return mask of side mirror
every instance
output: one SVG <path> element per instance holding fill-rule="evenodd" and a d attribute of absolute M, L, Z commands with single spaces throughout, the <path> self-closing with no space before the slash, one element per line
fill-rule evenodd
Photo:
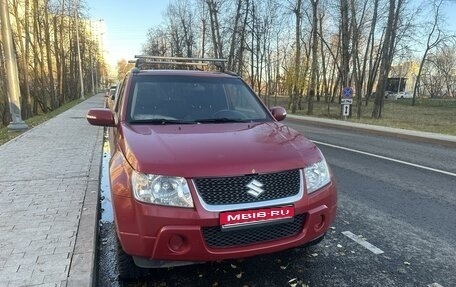
<path fill-rule="evenodd" d="M 86 117 L 87 121 L 92 125 L 99 126 L 114 126 L 116 125 L 114 117 L 114 113 L 109 109 L 105 108 L 96 108 L 94 109 L 90 109 L 87 114 Z"/>
<path fill-rule="evenodd" d="M 285 119 L 287 114 L 286 110 L 282 107 L 279 106 L 270 108 L 271 115 L 278 121 L 281 121 Z"/>

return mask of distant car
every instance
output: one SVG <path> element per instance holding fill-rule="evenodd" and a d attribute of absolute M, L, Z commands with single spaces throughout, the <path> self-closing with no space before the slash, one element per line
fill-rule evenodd
<path fill-rule="evenodd" d="M 404 99 L 413 98 L 413 94 L 409 92 L 406 92 L 403 91 L 399 92 L 385 92 L 385 99 L 389 99 L 393 100 Z"/>
<path fill-rule="evenodd" d="M 117 85 L 112 85 L 106 93 L 105 98 L 105 107 L 110 108 L 112 107 L 112 104 L 115 98 L 115 97 L 117 90 Z"/>
<path fill-rule="evenodd" d="M 283 107 L 267 108 L 249 86 L 238 76 L 232 73 L 189 70 L 140 70 L 137 65 L 124 79 L 111 109 L 90 109 L 86 119 L 93 125 L 109 127 L 109 138 L 112 156 L 109 169 L 114 219 L 119 245 L 117 256 L 119 278 L 127 280 L 142 276 L 145 268 L 163 268 L 205 261 L 215 261 L 259 255 L 301 246 L 308 246 L 320 242 L 335 219 L 337 204 L 336 182 L 322 153 L 317 146 L 295 130 L 280 123 L 287 116 Z"/>
<path fill-rule="evenodd" d="M 395 95 L 395 99 L 404 99 L 413 98 L 413 94 L 409 92 L 401 92 L 394 94 Z"/>

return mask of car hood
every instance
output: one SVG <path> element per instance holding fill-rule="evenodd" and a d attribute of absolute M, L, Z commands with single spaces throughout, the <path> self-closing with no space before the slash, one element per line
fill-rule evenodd
<path fill-rule="evenodd" d="M 217 124 L 179 125 L 134 125 L 122 124 L 123 141 L 121 147 L 126 158 L 134 170 L 146 173 L 188 177 L 186 178 L 221 176 L 228 176 L 257 173 L 264 173 L 301 168 L 319 160 L 322 156 L 316 146 L 296 131 L 278 122 L 268 122 L 266 123 L 239 123 Z"/>

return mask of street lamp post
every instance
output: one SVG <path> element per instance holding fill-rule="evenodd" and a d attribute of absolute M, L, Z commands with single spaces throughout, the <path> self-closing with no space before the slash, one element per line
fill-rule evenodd
<path fill-rule="evenodd" d="M 17 63 L 15 54 L 13 48 L 13 41 L 11 31 L 11 27 L 9 19 L 9 13 L 7 0 L 0 0 L 0 17 L 3 43 L 6 65 L 8 92 L 9 109 L 11 116 L 11 121 L 7 128 L 12 131 L 18 131 L 25 130 L 28 128 L 27 124 L 23 121 L 21 115 L 20 92 Z"/>

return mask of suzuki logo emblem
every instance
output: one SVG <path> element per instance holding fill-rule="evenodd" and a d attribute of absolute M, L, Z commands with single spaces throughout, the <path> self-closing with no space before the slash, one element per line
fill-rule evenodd
<path fill-rule="evenodd" d="M 250 189 L 246 192 L 249 194 L 255 197 L 256 198 L 258 197 L 266 191 L 262 189 L 263 185 L 262 183 L 254 179 L 253 180 L 245 186 L 249 188 Z"/>

